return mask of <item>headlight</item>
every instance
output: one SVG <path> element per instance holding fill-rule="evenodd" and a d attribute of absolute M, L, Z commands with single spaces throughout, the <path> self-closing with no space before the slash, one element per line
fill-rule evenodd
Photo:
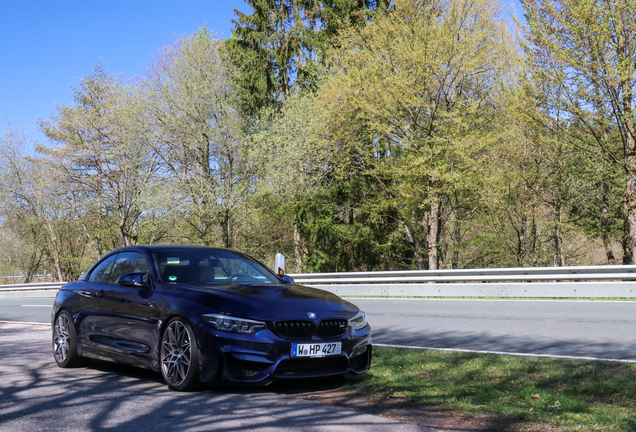
<path fill-rule="evenodd" d="M 264 322 L 232 317 L 231 316 L 214 314 L 206 314 L 201 316 L 215 329 L 234 333 L 247 334 L 254 334 L 267 328 Z"/>
<path fill-rule="evenodd" d="M 365 313 L 361 311 L 348 321 L 350 328 L 351 326 L 354 330 L 358 330 L 362 329 L 367 326 L 367 322 L 366 320 Z"/>

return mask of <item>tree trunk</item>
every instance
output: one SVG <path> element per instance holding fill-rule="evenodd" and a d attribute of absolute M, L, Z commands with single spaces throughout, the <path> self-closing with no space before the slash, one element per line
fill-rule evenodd
<path fill-rule="evenodd" d="M 128 236 L 126 232 L 125 221 L 125 217 L 121 211 L 120 210 L 119 225 L 119 230 L 122 247 L 126 247 L 131 245 L 130 244 Z"/>
<path fill-rule="evenodd" d="M 303 273 L 302 262 L 302 257 L 300 243 L 300 236 L 297 224 L 294 224 L 293 239 L 294 243 L 295 267 L 295 273 Z"/>
<path fill-rule="evenodd" d="M 601 226 L 603 243 L 607 260 L 609 265 L 615 265 L 616 261 L 611 247 L 611 243 L 609 233 L 610 220 L 609 211 L 609 182 L 606 177 L 605 163 L 604 161 L 602 176 L 602 203 Z"/>
<path fill-rule="evenodd" d="M 530 246 L 531 266 L 535 266 L 535 258 L 537 255 L 536 251 L 537 249 L 537 242 L 538 236 L 537 232 L 536 213 L 536 209 L 534 205 L 532 206 L 531 229 L 531 244 Z"/>
<path fill-rule="evenodd" d="M 54 262 L 57 274 L 57 281 L 62 283 L 63 278 L 57 245 L 57 239 L 49 220 L 45 220 L 45 224 L 49 233 L 51 243 L 51 247 L 50 247 Z"/>
<path fill-rule="evenodd" d="M 451 262 L 451 269 L 459 269 L 459 260 L 460 254 L 459 249 L 461 242 L 461 229 L 458 217 L 456 215 L 454 223 L 455 223 L 453 230 L 453 248 Z"/>
<path fill-rule="evenodd" d="M 625 147 L 626 160 L 625 163 L 627 176 L 625 194 L 626 218 L 628 223 L 629 231 L 629 239 L 628 243 L 629 249 L 629 263 L 633 262 L 633 253 L 636 248 L 636 142 L 635 142 L 633 126 L 629 120 L 625 122 L 628 124 L 627 129 Z M 625 262 L 625 257 L 623 261 Z"/>
<path fill-rule="evenodd" d="M 412 228 L 406 223 L 404 223 L 404 227 L 407 238 L 414 252 L 415 257 L 418 270 L 424 270 L 425 266 L 424 259 L 422 253 L 422 247 L 420 239 L 416 231 Z"/>
<path fill-rule="evenodd" d="M 438 241 L 439 219 L 439 203 L 437 197 L 433 196 L 431 201 L 430 210 L 428 221 L 429 222 L 428 226 L 427 245 L 429 250 L 428 257 L 428 266 L 429 270 L 438 270 Z"/>
<path fill-rule="evenodd" d="M 565 262 L 563 254 L 563 242 L 561 233 L 560 228 L 562 222 L 562 218 L 561 205 L 558 201 L 555 206 L 554 236 L 554 245 L 555 249 L 554 254 L 554 267 L 561 267 L 565 266 Z"/>
<path fill-rule="evenodd" d="M 627 216 L 628 212 L 628 207 L 626 197 L 623 201 L 624 212 L 623 223 L 623 234 L 621 242 L 623 252 L 622 265 L 628 265 L 632 264 L 632 248 L 630 234 L 630 228 L 628 218 Z"/>
<path fill-rule="evenodd" d="M 602 157 L 601 187 L 602 191 L 602 201 L 601 218 L 600 223 L 603 243 L 607 261 L 609 265 L 616 265 L 616 260 L 611 247 L 611 241 L 609 232 L 611 223 L 610 218 L 609 206 L 610 186 L 610 182 L 608 178 L 607 167 L 607 156 L 605 148 L 609 142 L 607 127 L 602 134 L 602 141 L 603 145 L 600 146 Z M 595 84 L 596 106 L 597 113 L 601 115 L 604 120 L 607 116 L 607 109 L 602 101 L 598 84 L 602 79 L 602 75 L 598 69 L 596 72 L 599 76 Z M 597 61 L 596 56 L 593 60 Z"/>
<path fill-rule="evenodd" d="M 42 259 L 42 254 L 38 254 L 38 248 L 35 248 L 33 253 L 31 254 L 28 267 L 25 273 L 24 283 L 31 283 L 34 277 L 35 273 L 39 267 Z M 10 266 L 11 268 L 11 261 Z"/>
<path fill-rule="evenodd" d="M 636 143 L 635 139 L 636 129 L 632 115 L 632 90 L 631 85 L 632 71 L 626 79 L 623 75 L 620 82 L 621 88 L 622 119 L 624 123 L 625 132 L 625 168 L 627 176 L 625 193 L 626 217 L 629 228 L 629 261 L 633 263 L 633 253 L 636 248 Z M 618 32 L 617 56 L 620 62 L 624 64 L 627 56 L 627 46 L 624 32 Z"/>
<path fill-rule="evenodd" d="M 630 254 L 629 255 L 628 259 L 630 263 L 633 262 L 633 251 L 636 250 L 636 161 L 633 155 L 633 150 L 632 155 L 629 157 L 627 162 L 628 166 L 628 172 L 625 196 L 626 208 L 627 213 L 628 233 L 629 239 L 626 245 L 630 248 L 625 252 Z M 623 261 L 625 262 L 625 256 Z"/>
<path fill-rule="evenodd" d="M 224 248 L 232 248 L 231 229 L 230 210 L 226 208 L 221 211 L 221 222 L 220 226 L 223 245 Z"/>
<path fill-rule="evenodd" d="M 628 253 L 627 261 L 633 262 L 633 251 L 636 250 L 636 145 L 634 137 L 632 128 L 628 128 L 626 140 L 626 167 L 627 177 L 625 193 L 625 202 L 626 218 L 628 226 L 628 240 L 626 243 L 626 253 Z M 625 256 L 623 261 L 626 262 Z"/>
<path fill-rule="evenodd" d="M 227 248 L 232 248 L 234 247 L 233 240 L 234 240 L 233 235 L 233 220 L 231 216 L 230 209 L 225 209 L 226 226 L 227 234 L 226 232 L 227 244 Z"/>

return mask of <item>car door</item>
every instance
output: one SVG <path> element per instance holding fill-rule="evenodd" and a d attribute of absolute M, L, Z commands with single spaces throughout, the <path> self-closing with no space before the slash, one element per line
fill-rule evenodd
<path fill-rule="evenodd" d="M 93 298 L 94 303 L 99 305 L 93 313 L 91 338 L 91 344 L 100 351 L 93 354 L 108 354 L 100 352 L 106 351 L 112 355 L 108 356 L 123 360 L 118 356 L 139 357 L 149 357 L 154 356 L 158 342 L 155 330 L 161 314 L 158 305 L 154 290 L 150 287 L 143 288 L 117 285 L 117 281 L 123 274 L 142 272 L 149 272 L 148 260 L 144 254 L 132 251 L 119 252 L 110 266 L 106 266 L 102 274 L 95 278 L 92 286 L 95 293 Z"/>
<path fill-rule="evenodd" d="M 95 323 L 97 315 L 103 313 L 103 302 L 102 300 L 104 293 L 103 289 L 104 285 L 103 281 L 111 272 L 116 260 L 117 254 L 113 254 L 103 258 L 90 272 L 85 279 L 79 282 L 79 286 L 75 292 L 80 296 L 77 303 L 80 306 L 78 311 L 78 340 L 83 349 L 91 351 L 91 347 L 95 345 L 94 336 L 96 334 Z"/>

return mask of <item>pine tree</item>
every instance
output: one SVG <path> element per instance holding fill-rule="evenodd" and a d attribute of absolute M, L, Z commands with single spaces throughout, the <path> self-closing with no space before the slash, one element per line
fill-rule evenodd
<path fill-rule="evenodd" d="M 244 113 L 254 113 L 264 106 L 278 104 L 287 97 L 294 88 L 299 86 L 310 87 L 315 83 L 315 66 L 324 59 L 324 52 L 328 48 L 340 29 L 353 25 L 360 25 L 369 18 L 369 11 L 386 4 L 386 0 L 334 0 L 330 1 L 312 0 L 248 0 L 253 10 L 251 15 L 234 9 L 236 16 L 231 38 L 226 41 L 226 55 L 236 69 L 235 82 Z"/>

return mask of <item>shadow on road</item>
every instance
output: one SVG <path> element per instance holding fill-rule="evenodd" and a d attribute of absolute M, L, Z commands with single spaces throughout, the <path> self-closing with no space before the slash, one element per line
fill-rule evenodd
<path fill-rule="evenodd" d="M 0 324 L 0 430 L 23 431 L 54 430 L 109 430 L 116 431 L 197 430 L 234 431 L 259 429 L 266 430 L 304 429 L 311 430 L 337 430 L 341 427 L 348 430 L 381 430 L 399 423 L 305 400 L 286 397 L 277 393 L 296 388 L 285 384 L 278 388 L 209 388 L 199 392 L 183 393 L 169 391 L 158 373 L 112 363 L 92 360 L 87 368 L 67 369 L 58 368 L 51 355 L 50 329 L 45 330 L 40 326 Z M 337 388 L 343 381 L 323 380 L 316 388 L 322 389 Z M 414 431 L 416 426 L 404 425 Z"/>
<path fill-rule="evenodd" d="M 183 393 L 169 391 L 159 373 L 92 359 L 87 368 L 59 369 L 51 356 L 51 328 L 18 324 L 0 324 L 0 431 L 89 430 L 131 431 L 137 432 L 162 430 L 197 431 L 285 430 L 332 431 L 344 430 L 383 431 L 387 429 L 417 430 L 416 426 L 340 408 L 336 406 L 352 407 L 368 413 L 401 419 L 423 425 L 457 431 L 506 431 L 525 422 L 521 418 L 506 419 L 455 420 L 452 414 L 441 409 L 428 407 L 425 401 L 416 406 L 408 406 L 388 393 L 382 403 L 366 394 L 348 386 L 349 381 L 339 378 L 279 382 L 269 387 L 210 387 L 197 392 Z M 503 351 L 531 352 L 567 349 L 569 354 L 602 356 L 603 344 L 595 346 L 596 354 L 592 354 L 582 342 L 547 343 L 538 339 L 512 338 L 500 341 L 486 335 L 472 332 L 445 332 L 429 333 L 425 336 L 414 332 L 403 332 L 399 335 L 380 330 L 373 335 L 376 342 L 391 337 L 394 344 L 463 348 L 497 342 Z M 491 383 L 484 381 L 477 370 L 465 395 L 454 394 L 447 397 L 473 397 L 480 392 L 487 392 Z M 551 377 L 545 381 L 536 380 L 537 388 L 550 388 L 574 377 Z M 620 348 L 626 358 L 636 352 L 636 346 L 628 344 Z M 363 375 L 356 379 L 366 380 L 370 377 Z"/>
<path fill-rule="evenodd" d="M 386 329 L 373 329 L 373 339 L 375 343 L 438 348 L 482 350 L 518 353 L 604 358 L 636 360 L 636 343 L 631 342 L 625 343 L 619 346 L 615 343 L 590 343 L 590 341 L 581 341 L 574 339 L 568 339 L 566 334 L 561 340 L 546 341 L 538 337 L 534 338 L 526 336 L 518 337 L 508 336 L 504 338 L 494 336 L 484 332 L 429 331 L 415 330 L 410 331 L 402 329 L 398 332 L 391 331 Z"/>

